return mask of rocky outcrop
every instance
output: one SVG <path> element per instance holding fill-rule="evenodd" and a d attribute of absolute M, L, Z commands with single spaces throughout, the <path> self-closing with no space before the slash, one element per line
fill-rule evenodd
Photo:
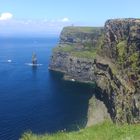
<path fill-rule="evenodd" d="M 89 101 L 88 116 L 87 126 L 86 124 L 87 128 L 88 127 L 102 122 L 106 120 L 111 120 L 110 116 L 106 107 L 104 103 L 93 96 L 92 96 L 90 100 Z"/>
<path fill-rule="evenodd" d="M 92 60 L 84 58 L 80 58 L 74 57 L 65 52 L 55 52 L 52 57 L 51 64 L 50 66 L 51 70 L 59 71 L 65 73 L 64 78 L 67 78 L 67 80 L 73 79 L 77 81 L 86 82 L 91 82 L 94 77 L 93 74 L 93 68 L 94 60 Z"/>
<path fill-rule="evenodd" d="M 116 20 L 108 20 L 105 24 L 105 36 L 103 48 L 103 52 L 102 54 L 106 56 L 111 63 L 112 62 L 117 66 L 114 66 L 110 63 L 109 67 L 113 74 L 113 79 L 109 80 L 110 83 L 113 84 L 110 89 L 112 88 L 111 92 L 107 91 L 107 93 L 113 93 L 114 98 L 115 116 L 115 120 L 121 122 L 125 121 L 130 122 L 139 122 L 140 120 L 140 67 L 140 19 L 118 19 Z M 113 73 L 114 68 L 116 72 Z M 100 84 L 99 87 L 101 87 Z"/>
<path fill-rule="evenodd" d="M 60 38 L 60 44 L 79 44 L 83 45 L 87 43 L 92 45 L 95 46 L 96 46 L 97 41 L 99 36 L 101 36 L 103 31 L 103 28 L 101 27 L 76 27 L 72 26 L 70 27 L 64 27 L 64 28 L 61 33 Z"/>
<path fill-rule="evenodd" d="M 102 27 L 98 28 L 94 27 L 65 27 L 62 31 L 60 37 L 60 42 L 58 45 L 57 49 L 53 52 L 53 56 L 52 56 L 50 65 L 50 69 L 60 71 L 65 73 L 64 79 L 74 79 L 78 81 L 85 82 L 91 82 L 93 79 L 93 69 L 94 59 L 88 59 L 88 55 L 87 53 L 87 57 L 79 56 L 81 57 L 73 55 L 73 53 L 77 53 L 78 54 L 82 52 L 83 53 L 88 52 L 97 47 L 99 43 L 99 39 L 102 35 L 103 31 L 103 28 Z M 71 51 L 65 51 L 65 48 L 73 48 L 69 50 Z"/>
<path fill-rule="evenodd" d="M 97 87 L 97 98 L 103 101 L 106 106 L 111 117 L 114 122 L 124 123 L 125 122 L 132 123 L 136 123 L 140 122 L 140 60 L 140 19 L 116 19 L 114 20 L 108 20 L 105 24 L 104 29 L 102 28 L 91 30 L 85 33 L 85 29 L 78 29 L 75 32 L 76 26 L 73 31 L 72 27 L 64 29 L 61 34 L 59 47 L 64 48 L 65 44 L 71 44 L 73 49 L 68 49 L 72 51 L 63 51 L 63 49 L 59 49 L 53 53 L 50 65 L 50 69 L 60 71 L 65 73 L 64 77 L 73 81 L 78 80 L 76 81 L 96 83 Z M 89 52 L 96 51 L 96 56 L 93 58 L 87 57 L 80 55 L 73 55 L 76 50 L 76 54 L 83 53 L 88 50 Z M 83 46 L 78 49 L 77 50 L 77 46 Z M 79 31 L 83 33 L 78 33 Z M 88 53 L 92 55 L 92 53 Z"/>

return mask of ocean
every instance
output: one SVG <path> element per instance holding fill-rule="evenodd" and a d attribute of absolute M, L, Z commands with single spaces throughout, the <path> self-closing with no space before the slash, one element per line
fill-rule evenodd
<path fill-rule="evenodd" d="M 90 86 L 79 83 L 63 81 L 62 74 L 54 72 L 48 70 L 52 50 L 58 42 L 58 37 L 28 37 L 30 38 L 22 37 L 18 37 L 8 38 L 4 37 L 0 39 L 0 140 L 18 140 L 24 132 L 32 131 L 34 133 L 39 134 L 50 133 L 54 133 L 63 130 L 69 131 L 76 130 L 80 128 L 85 126 L 87 120 L 88 102 L 91 96 L 92 90 Z M 32 67 L 29 63 L 31 63 L 32 55 L 33 51 L 37 54 L 38 63 L 42 64 L 36 67 Z"/>

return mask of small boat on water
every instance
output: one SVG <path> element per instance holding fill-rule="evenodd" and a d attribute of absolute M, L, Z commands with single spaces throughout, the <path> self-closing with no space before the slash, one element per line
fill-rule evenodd
<path fill-rule="evenodd" d="M 6 61 L 9 63 L 11 63 L 13 61 L 10 59 Z"/>

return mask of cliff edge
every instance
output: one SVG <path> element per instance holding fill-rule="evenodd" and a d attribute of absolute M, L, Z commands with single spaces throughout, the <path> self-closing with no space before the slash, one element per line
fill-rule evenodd
<path fill-rule="evenodd" d="M 53 50 L 53 54 L 51 60 L 50 66 L 48 67 L 52 70 L 64 72 L 64 78 L 69 80 L 85 82 L 96 83 L 97 87 L 97 91 L 102 91 L 99 94 L 100 98 L 106 106 L 111 117 L 114 122 L 123 123 L 127 122 L 130 123 L 140 123 L 140 59 L 140 19 L 115 19 L 113 20 L 107 20 L 104 27 L 65 27 L 61 33 L 60 38 L 60 42 L 57 47 Z"/>

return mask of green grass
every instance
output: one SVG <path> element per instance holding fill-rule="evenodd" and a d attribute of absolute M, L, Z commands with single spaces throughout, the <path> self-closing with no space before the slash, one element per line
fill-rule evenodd
<path fill-rule="evenodd" d="M 96 51 L 75 51 L 71 53 L 73 57 L 74 56 L 80 58 L 94 59 L 96 56 Z"/>
<path fill-rule="evenodd" d="M 136 52 L 132 54 L 129 59 L 130 59 L 131 62 L 137 62 L 139 59 L 139 53 Z"/>
<path fill-rule="evenodd" d="M 117 44 L 118 56 L 118 62 L 121 64 L 123 64 L 125 60 L 126 54 L 126 49 L 127 43 L 124 39 L 124 41 L 122 41 Z"/>
<path fill-rule="evenodd" d="M 53 51 L 56 52 L 58 51 L 63 52 L 71 52 L 75 50 L 73 49 L 75 49 L 73 45 L 64 44 L 66 45 L 61 45 L 59 48 L 59 46 L 54 48 Z"/>
<path fill-rule="evenodd" d="M 129 124 L 121 125 L 116 125 L 110 122 L 106 121 L 106 122 L 87 128 L 79 130 L 81 131 L 71 132 L 59 132 L 55 134 L 51 135 L 47 134 L 41 135 L 32 134 L 31 132 L 23 134 L 22 138 L 19 140 L 140 140 L 140 125 L 127 125 Z"/>
<path fill-rule="evenodd" d="M 80 26 L 67 26 L 69 27 L 64 27 L 63 32 L 64 30 L 67 34 L 67 32 L 73 33 L 71 32 L 77 32 L 88 33 L 98 32 L 102 31 L 100 30 L 104 28 L 100 27 L 86 27 L 82 26 L 84 27 Z"/>
<path fill-rule="evenodd" d="M 117 46 L 118 52 L 120 57 L 122 57 L 124 55 L 126 46 L 126 41 L 122 41 L 118 43 Z"/>
<path fill-rule="evenodd" d="M 139 53 L 136 52 L 134 53 L 129 57 L 129 61 L 131 62 L 131 65 L 134 71 L 137 70 L 139 70 L 138 61 L 139 63 Z"/>
<path fill-rule="evenodd" d="M 91 49 L 87 50 L 83 50 L 85 49 L 78 51 L 80 50 L 77 50 L 75 46 L 66 44 L 64 45 L 59 46 L 61 47 L 56 47 L 52 50 L 55 52 L 66 52 L 70 54 L 75 57 L 81 58 L 94 59 L 96 55 L 96 49 L 93 49 L 89 50 Z"/>

